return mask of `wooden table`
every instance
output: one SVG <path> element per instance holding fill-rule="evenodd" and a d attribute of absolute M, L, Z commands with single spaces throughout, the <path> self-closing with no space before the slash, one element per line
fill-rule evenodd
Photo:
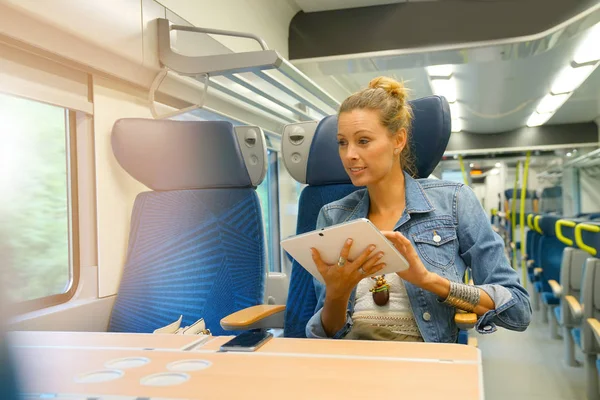
<path fill-rule="evenodd" d="M 218 352 L 219 346 L 232 337 L 214 337 L 200 343 L 197 336 L 94 333 L 19 332 L 11 334 L 9 338 L 26 393 L 59 394 L 68 400 L 69 394 L 102 399 L 133 399 L 140 397 L 167 399 L 347 399 L 394 398 L 425 399 L 483 399 L 483 388 L 480 351 L 470 346 L 446 344 L 274 338 L 254 353 Z M 99 382 L 89 382 L 93 378 L 116 378 Z M 179 383 L 164 386 L 167 381 Z"/>

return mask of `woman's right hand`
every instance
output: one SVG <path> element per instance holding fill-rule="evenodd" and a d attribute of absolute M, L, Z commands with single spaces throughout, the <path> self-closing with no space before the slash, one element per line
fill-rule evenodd
<path fill-rule="evenodd" d="M 362 279 L 377 272 L 385 267 L 385 263 L 377 263 L 383 256 L 382 251 L 372 256 L 371 255 L 375 248 L 374 244 L 370 246 L 362 252 L 356 260 L 349 260 L 348 258 L 352 244 L 352 239 L 348 239 L 345 243 L 340 253 L 340 260 L 346 260 L 342 267 L 337 264 L 328 265 L 321 259 L 320 254 L 317 249 L 311 247 L 312 256 L 315 263 L 326 284 L 326 296 L 332 299 L 349 298 L 353 290 Z"/>

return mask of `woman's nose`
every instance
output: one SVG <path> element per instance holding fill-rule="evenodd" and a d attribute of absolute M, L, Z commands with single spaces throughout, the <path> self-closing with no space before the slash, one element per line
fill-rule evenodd
<path fill-rule="evenodd" d="M 350 160 L 356 160 L 358 157 L 358 155 L 354 148 L 354 146 L 348 145 L 347 148 L 345 157 Z"/>

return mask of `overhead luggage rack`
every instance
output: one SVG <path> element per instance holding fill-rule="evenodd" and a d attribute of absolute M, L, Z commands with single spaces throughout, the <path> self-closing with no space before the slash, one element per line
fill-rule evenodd
<path fill-rule="evenodd" d="M 600 148 L 599 148 L 568 161 L 558 165 L 555 165 L 538 174 L 537 177 L 541 179 L 559 179 L 562 175 L 564 168 L 576 168 L 588 170 L 597 173 L 600 168 Z"/>
<path fill-rule="evenodd" d="M 151 88 L 150 99 L 154 100 L 154 95 L 168 71 L 173 71 L 180 75 L 194 78 L 205 85 L 203 100 L 209 88 L 218 91 L 260 111 L 281 124 L 293 123 L 303 121 L 318 120 L 328 115 L 336 113 L 340 104 L 337 100 L 323 90 L 315 83 L 274 50 L 270 50 L 261 38 L 252 34 L 171 24 L 169 19 L 157 18 L 159 59 L 164 68 L 155 80 Z M 238 53 L 228 53 L 213 55 L 190 56 L 179 53 L 173 48 L 172 31 L 181 31 L 208 34 L 213 34 L 252 39 L 258 42 L 263 50 Z M 201 103 L 177 112 L 181 112 L 203 107 Z M 153 108 L 153 113 L 156 118 L 167 117 L 177 113 L 158 116 Z"/>

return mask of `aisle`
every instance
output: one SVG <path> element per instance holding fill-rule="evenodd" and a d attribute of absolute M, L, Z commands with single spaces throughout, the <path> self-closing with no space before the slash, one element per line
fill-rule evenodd
<path fill-rule="evenodd" d="M 533 319 L 528 329 L 524 332 L 516 332 L 500 329 L 496 333 L 489 335 L 474 334 L 478 341 L 482 352 L 485 394 L 487 400 L 525 399 L 532 400 L 585 400 L 585 376 L 583 366 L 577 367 L 567 367 L 564 362 L 564 353 L 562 340 L 551 339 L 548 324 L 543 323 L 541 313 L 534 311 Z M 579 352 L 575 355 L 579 361 L 583 360 L 583 355 Z"/>

